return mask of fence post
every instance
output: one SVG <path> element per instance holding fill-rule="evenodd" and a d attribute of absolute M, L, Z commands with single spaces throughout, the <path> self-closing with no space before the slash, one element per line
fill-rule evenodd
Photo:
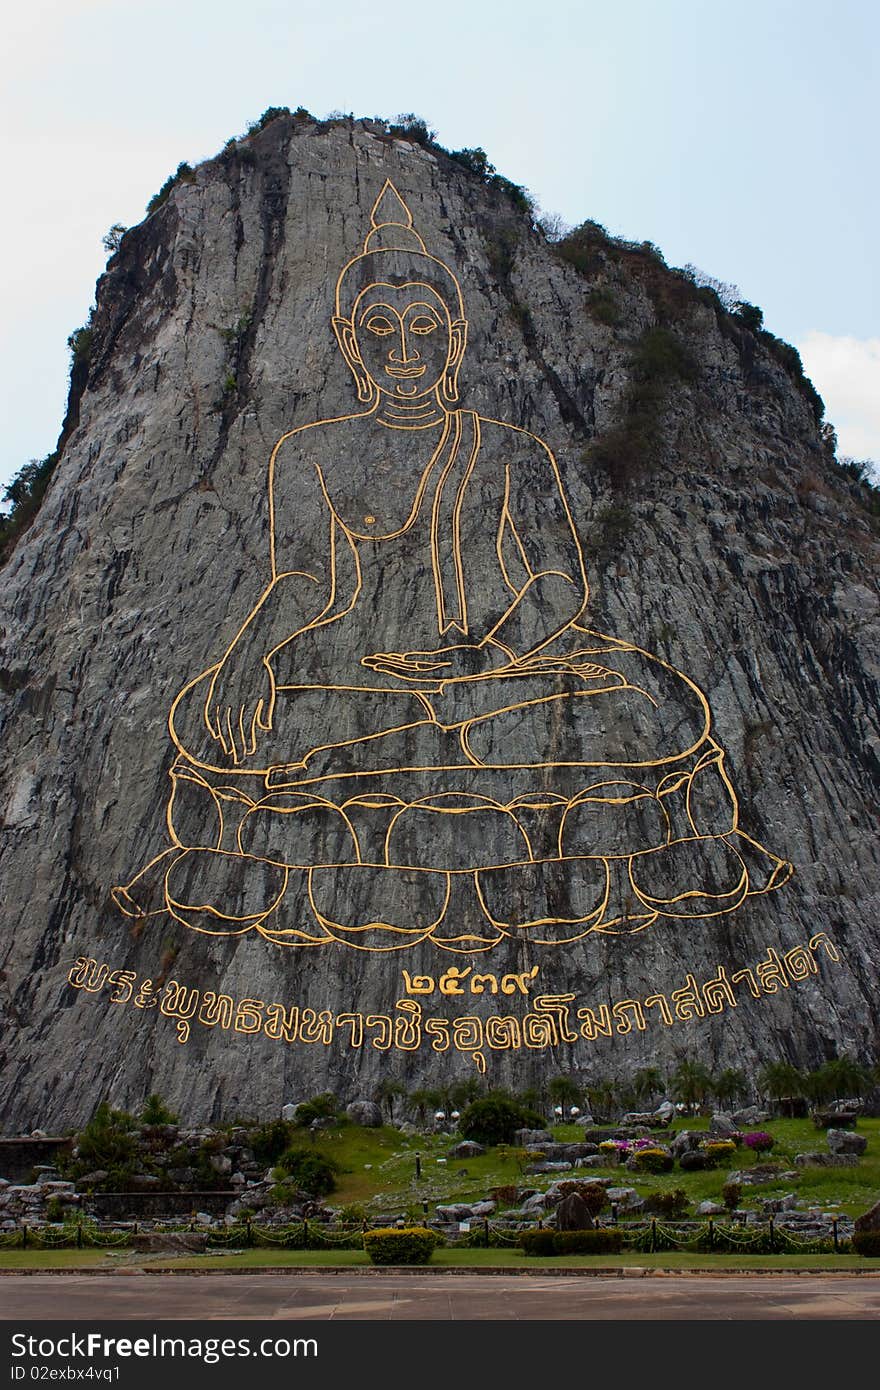
<path fill-rule="evenodd" d="M 83 1243 L 82 1222 L 77 1222 L 76 1243 L 76 1247 L 81 1250 Z"/>
<path fill-rule="evenodd" d="M 488 1218 L 484 1218 L 485 1247 L 488 1249 L 490 1245 L 490 1237 L 489 1222 Z"/>
<path fill-rule="evenodd" d="M 770 1253 L 776 1253 L 775 1225 L 773 1216 L 770 1216 L 768 1224 L 769 1226 L 769 1235 Z"/>
<path fill-rule="evenodd" d="M 650 1253 L 656 1253 L 656 1217 L 652 1217 L 651 1224 Z"/>
<path fill-rule="evenodd" d="M 26 1224 L 22 1224 L 22 1249 L 27 1248 L 28 1232 L 28 1228 Z"/>
<path fill-rule="evenodd" d="M 833 1244 L 834 1252 L 839 1254 L 838 1227 L 838 1219 L 835 1215 L 832 1222 Z"/>
<path fill-rule="evenodd" d="M 303 1250 L 309 1250 L 309 1227 L 308 1220 L 304 1217 L 303 1224 Z"/>
<path fill-rule="evenodd" d="M 252 1230 L 251 1219 L 248 1215 L 245 1220 L 246 1233 L 245 1238 L 246 1245 L 249 1249 L 253 1243 L 253 1237 Z"/>

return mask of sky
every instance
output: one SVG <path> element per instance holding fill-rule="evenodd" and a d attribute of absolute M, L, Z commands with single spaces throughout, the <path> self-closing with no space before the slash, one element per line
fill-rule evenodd
<path fill-rule="evenodd" d="M 629 239 L 654 241 L 671 265 L 695 264 L 763 308 L 766 328 L 795 344 L 837 430 L 841 455 L 880 460 L 880 277 L 875 260 L 880 204 L 877 174 L 877 92 L 880 85 L 880 6 L 869 0 L 630 0 L 623 6 L 600 0 L 444 0 L 444 5 L 371 8 L 360 0 L 170 0 L 13 0 L 1 28 L 4 214 L 0 228 L 0 288 L 4 310 L 0 344 L 0 486 L 28 461 L 55 447 L 67 391 L 67 336 L 86 319 L 106 256 L 100 240 L 114 222 L 129 226 L 141 221 L 147 201 L 177 165 L 210 157 L 271 105 L 304 106 L 319 118 L 334 110 L 389 117 L 412 111 L 424 116 L 446 148 L 482 146 L 501 173 L 528 188 L 541 207 L 574 225 L 590 217 Z"/>

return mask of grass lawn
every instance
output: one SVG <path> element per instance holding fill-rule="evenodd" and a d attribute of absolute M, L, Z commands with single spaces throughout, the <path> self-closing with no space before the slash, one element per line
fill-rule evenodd
<path fill-rule="evenodd" d="M 562 1269 L 589 1269 L 614 1270 L 627 1267 L 679 1270 L 699 1269 L 722 1270 L 808 1270 L 832 1272 L 855 1270 L 880 1272 L 880 1259 L 867 1259 L 856 1256 L 691 1254 L 674 1252 L 653 1255 L 632 1253 L 616 1256 L 527 1257 L 510 1248 L 493 1249 L 443 1249 L 436 1251 L 431 1262 L 433 1268 L 472 1268 L 501 1267 L 513 1270 Z M 131 1251 L 108 1257 L 105 1251 L 90 1250 L 40 1251 L 5 1251 L 0 1254 L 0 1270 L 46 1270 L 96 1268 L 106 1271 L 141 1269 L 152 1273 L 168 1270 L 256 1270 L 274 1268 L 317 1270 L 324 1268 L 370 1268 L 369 1259 L 363 1251 L 289 1251 L 259 1248 L 223 1256 L 146 1256 Z"/>
<path fill-rule="evenodd" d="M 421 1219 L 424 1201 L 432 1217 L 436 1203 L 475 1200 L 486 1195 L 491 1187 L 509 1185 L 544 1187 L 561 1175 L 589 1179 L 592 1175 L 615 1178 L 620 1185 L 635 1187 L 641 1193 L 684 1188 L 692 1205 L 706 1199 L 721 1202 L 721 1191 L 731 1169 L 750 1167 L 755 1161 L 748 1150 L 738 1149 L 729 1164 L 710 1172 L 682 1173 L 677 1166 L 669 1175 L 638 1175 L 618 1165 L 560 1175 L 530 1176 L 515 1149 L 496 1147 L 480 1157 L 461 1160 L 446 1157 L 455 1140 L 443 1135 L 407 1136 L 390 1127 L 371 1130 L 348 1125 L 305 1135 L 301 1142 L 336 1160 L 343 1170 L 337 1177 L 337 1189 L 329 1200 L 336 1207 L 352 1203 L 362 1205 L 370 1216 L 388 1212 Z M 795 1170 L 796 1177 L 744 1189 L 743 1206 L 756 1208 L 761 1200 L 793 1192 L 807 1204 L 855 1217 L 880 1200 L 880 1119 L 859 1119 L 857 1132 L 869 1140 L 866 1152 L 856 1168 L 808 1168 Z M 795 1153 L 827 1150 L 824 1132 L 815 1129 L 811 1120 L 777 1120 L 762 1126 L 776 1138 L 776 1147 L 768 1157 L 793 1171 Z M 553 1128 L 555 1138 L 572 1143 L 583 1138 L 583 1129 L 570 1125 Z M 673 1129 L 707 1129 L 708 1119 L 699 1116 L 678 1118 Z M 416 1153 L 420 1155 L 421 1177 L 416 1180 Z"/>

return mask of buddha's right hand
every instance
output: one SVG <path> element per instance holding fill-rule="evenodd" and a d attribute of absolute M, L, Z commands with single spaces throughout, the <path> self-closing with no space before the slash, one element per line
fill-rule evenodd
<path fill-rule="evenodd" d="M 206 726 L 212 737 L 219 742 L 225 754 L 235 765 L 256 754 L 258 731 L 271 732 L 275 701 L 275 679 L 266 661 L 242 662 L 234 648 L 217 669 L 209 687 L 204 714 Z"/>

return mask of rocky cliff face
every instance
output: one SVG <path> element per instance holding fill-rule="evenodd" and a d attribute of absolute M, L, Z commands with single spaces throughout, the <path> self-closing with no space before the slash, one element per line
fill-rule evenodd
<path fill-rule="evenodd" d="M 877 530 L 864 498 L 824 449 L 814 398 L 782 351 L 642 248 L 622 246 L 588 227 L 559 253 L 506 193 L 441 154 L 356 121 L 324 125 L 285 116 L 201 168 L 122 243 L 99 284 L 88 376 L 77 419 L 39 514 L 2 573 L 2 1020 L 0 1113 L 7 1128 L 81 1122 L 101 1097 L 132 1105 L 154 1089 L 192 1118 L 263 1112 L 328 1087 L 348 1100 L 391 1075 L 412 1086 L 470 1074 L 518 1086 L 540 1074 L 617 1072 L 690 1054 L 716 1064 L 749 1066 L 781 1055 L 811 1065 L 839 1051 L 876 1057 L 878 668 Z M 307 573 L 284 590 L 282 627 L 236 649 L 262 680 L 263 709 L 246 715 L 240 762 L 203 722 L 210 675 L 167 726 L 176 693 L 219 661 L 271 582 L 274 524 L 277 570 Z M 409 367 L 430 361 L 429 334 L 441 334 L 443 376 L 423 415 L 386 430 L 384 454 L 362 422 L 303 432 L 284 445 L 270 515 L 266 466 L 277 440 L 301 427 L 372 411 L 384 333 L 404 335 L 388 398 L 398 415 L 412 409 Z M 456 684 L 359 660 L 366 653 L 479 646 L 491 628 L 501 646 L 454 655 Z M 301 628 L 289 646 L 271 732 L 264 656 Z M 339 271 L 365 250 L 366 254 L 334 297 Z M 421 242 L 435 267 L 416 284 Z M 579 543 L 591 590 L 584 610 Z"/>

